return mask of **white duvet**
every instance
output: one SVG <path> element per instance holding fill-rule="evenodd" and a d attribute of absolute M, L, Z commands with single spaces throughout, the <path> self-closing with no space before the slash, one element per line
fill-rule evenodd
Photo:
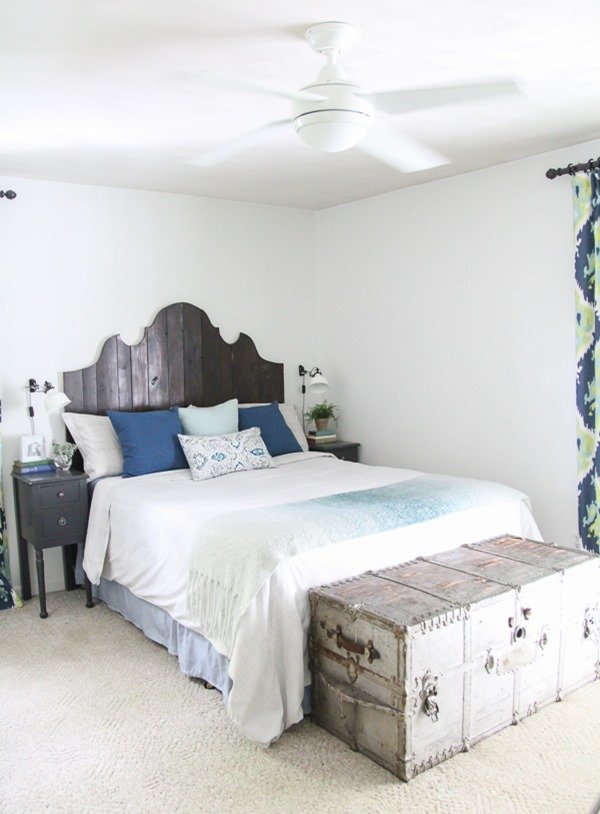
<path fill-rule="evenodd" d="M 193 482 L 187 469 L 127 479 L 109 478 L 99 482 L 94 491 L 83 567 L 94 584 L 102 577 L 122 584 L 137 596 L 167 611 L 180 624 L 204 635 L 201 624 L 196 623 L 187 610 L 188 571 L 195 545 L 201 545 L 201 526 L 205 519 L 234 511 L 291 502 L 338 493 L 387 485 L 418 476 L 418 472 L 346 462 L 318 453 L 296 453 L 275 458 L 276 468 L 241 472 L 202 482 Z M 241 620 L 232 644 L 210 638 L 216 649 L 229 658 L 229 673 L 233 683 L 228 702 L 228 714 L 248 738 L 265 746 L 280 736 L 284 729 L 301 720 L 304 689 L 310 682 L 306 644 L 309 619 L 308 588 L 505 533 L 542 539 L 524 495 L 515 491 L 509 500 L 481 508 L 450 514 L 427 522 L 300 553 L 280 564 L 259 590 Z"/>

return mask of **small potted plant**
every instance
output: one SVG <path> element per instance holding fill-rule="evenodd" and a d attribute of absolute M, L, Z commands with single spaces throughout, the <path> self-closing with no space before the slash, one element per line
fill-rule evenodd
<path fill-rule="evenodd" d="M 52 443 L 52 455 L 56 467 L 61 471 L 66 471 L 70 469 L 73 456 L 78 446 L 70 442 L 64 442 L 60 443 L 53 440 Z"/>
<path fill-rule="evenodd" d="M 314 421 L 318 430 L 323 430 L 328 427 L 330 419 L 337 421 L 338 416 L 336 412 L 337 406 L 324 400 L 324 401 L 315 405 L 308 411 L 305 414 L 306 419 L 310 421 Z"/>

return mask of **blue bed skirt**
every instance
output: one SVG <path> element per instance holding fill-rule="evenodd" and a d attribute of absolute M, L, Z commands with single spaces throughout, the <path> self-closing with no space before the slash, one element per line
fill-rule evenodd
<path fill-rule="evenodd" d="M 164 646 L 170 654 L 178 658 L 180 670 L 186 675 L 206 680 L 220 691 L 226 704 L 232 681 L 228 674 L 228 658 L 219 653 L 202 635 L 186 628 L 177 622 L 165 611 L 134 595 L 125 587 L 117 583 L 102 578 L 100 584 L 93 587 L 93 595 L 136 626 L 150 639 Z"/>
<path fill-rule="evenodd" d="M 99 599 L 141 630 L 148 638 L 164 646 L 170 654 L 178 658 L 180 670 L 183 674 L 206 680 L 221 692 L 225 706 L 232 686 L 232 681 L 228 673 L 228 658 L 219 653 L 205 637 L 198 633 L 190 630 L 174 620 L 166 611 L 134 595 L 125 587 L 117 583 L 102 578 L 99 585 L 92 586 L 94 598 Z M 305 714 L 310 713 L 310 685 L 305 690 L 302 705 Z M 81 570 L 81 582 L 84 574 Z"/>

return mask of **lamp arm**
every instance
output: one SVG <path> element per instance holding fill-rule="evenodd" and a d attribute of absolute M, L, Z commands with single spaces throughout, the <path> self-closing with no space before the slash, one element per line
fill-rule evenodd
<path fill-rule="evenodd" d="M 31 424 L 32 435 L 35 435 L 34 410 L 31 399 L 31 394 L 40 391 L 47 395 L 49 390 L 53 389 L 54 385 L 47 380 L 45 380 L 43 385 L 39 385 L 34 378 L 29 378 L 26 385 L 27 403 L 27 411 Z"/>
<path fill-rule="evenodd" d="M 34 380 L 30 380 L 28 386 L 26 386 L 27 412 L 30 421 L 31 429 L 31 434 L 35 435 L 34 411 L 31 400 L 31 393 L 36 391 L 31 389 L 31 382 Z"/>

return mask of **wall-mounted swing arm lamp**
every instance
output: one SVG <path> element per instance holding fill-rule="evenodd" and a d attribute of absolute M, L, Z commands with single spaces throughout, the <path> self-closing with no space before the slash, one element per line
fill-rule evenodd
<path fill-rule="evenodd" d="M 31 400 L 31 393 L 42 392 L 45 394 L 44 405 L 47 412 L 50 413 L 59 409 L 69 404 L 70 400 L 65 393 L 56 390 L 53 384 L 46 380 L 43 385 L 39 385 L 34 378 L 30 378 L 26 386 L 27 400 L 27 408 L 28 414 L 31 424 L 32 435 L 35 435 L 34 412 Z"/>
<path fill-rule="evenodd" d="M 320 394 L 326 392 L 329 387 L 328 381 L 323 375 L 320 369 L 316 366 L 308 371 L 301 363 L 299 366 L 299 374 L 302 378 L 302 415 L 303 429 L 306 430 L 305 421 L 305 396 L 307 388 L 306 377 L 308 376 L 309 380 L 308 385 L 309 390 L 316 394 Z"/>
<path fill-rule="evenodd" d="M 302 394 L 305 395 L 307 387 L 306 382 L 306 376 L 309 376 L 308 388 L 314 393 L 324 393 L 329 387 L 328 381 L 323 375 L 320 369 L 315 366 L 311 370 L 307 370 L 303 365 L 299 365 L 299 374 L 302 378 Z"/>

